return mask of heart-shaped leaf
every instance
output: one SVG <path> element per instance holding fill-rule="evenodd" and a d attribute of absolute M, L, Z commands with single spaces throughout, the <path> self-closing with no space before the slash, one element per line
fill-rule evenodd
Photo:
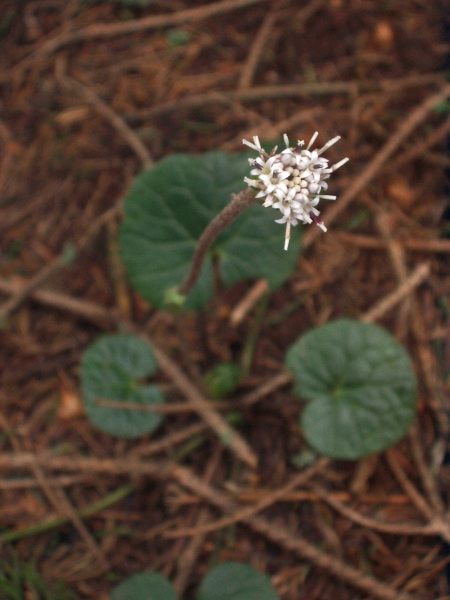
<path fill-rule="evenodd" d="M 414 418 L 416 405 L 416 379 L 408 353 L 387 331 L 376 325 L 363 323 L 349 319 L 341 319 L 311 331 L 299 338 L 287 352 L 286 365 L 293 372 L 296 381 L 295 394 L 309 401 L 302 414 L 301 425 L 309 444 L 322 454 L 333 458 L 356 459 L 388 448 L 404 436 Z"/>
<path fill-rule="evenodd" d="M 159 572 L 154 572 L 150 573 L 138 573 L 128 578 L 113 590 L 110 596 L 111 600 L 178 600 L 177 596 L 170 582 Z"/>
<path fill-rule="evenodd" d="M 132 283 L 143 297 L 159 308 L 163 307 L 166 290 L 180 285 L 188 271 L 197 241 L 208 224 L 230 201 L 232 194 L 241 191 L 245 186 L 243 179 L 249 173 L 248 154 L 231 155 L 219 152 L 212 152 L 199 156 L 178 154 L 166 157 L 152 169 L 138 176 L 124 202 L 124 220 L 120 232 L 121 254 Z M 243 279 L 261 277 L 267 279 L 270 289 L 278 288 L 294 270 L 300 247 L 300 228 L 293 228 L 291 243 L 288 252 L 283 250 L 284 229 L 273 222 L 277 215 L 272 209 L 264 209 L 256 202 L 229 226 L 215 241 L 205 261 L 199 281 L 189 295 L 185 307 L 189 309 L 199 309 L 211 298 L 213 287 L 213 259 L 217 256 L 222 280 L 228 286 Z"/>
<path fill-rule="evenodd" d="M 162 415 L 138 408 L 164 402 L 164 395 L 156 385 L 144 385 L 138 381 L 151 376 L 157 369 L 157 364 L 151 349 L 147 343 L 137 336 L 131 335 L 107 335 L 99 338 L 84 352 L 80 367 L 81 385 L 87 416 L 98 429 L 112 435 L 129 438 L 136 438 L 155 430 L 162 421 Z M 116 407 L 117 402 L 135 405 L 134 409 Z"/>
<path fill-rule="evenodd" d="M 197 595 L 197 600 L 279 600 L 279 596 L 272 586 L 269 577 L 256 571 L 252 566 L 247 564 L 229 561 L 212 568 L 206 575 L 201 585 Z"/>

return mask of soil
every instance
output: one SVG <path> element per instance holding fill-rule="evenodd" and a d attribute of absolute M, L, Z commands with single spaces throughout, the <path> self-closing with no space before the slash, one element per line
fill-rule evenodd
<path fill-rule="evenodd" d="M 449 4 L 435 0 L 275 0 L 234 0 L 207 2 L 183 0 L 3 0 L 0 12 L 0 191 L 1 392 L 0 575 L 16 560 L 33 561 L 49 589 L 59 581 L 79 599 L 104 599 L 127 575 L 157 569 L 172 581 L 181 598 L 191 599 L 209 566 L 228 560 L 247 562 L 268 575 L 282 600 L 396 598 L 434 600 L 450 595 L 446 571 L 449 561 L 448 484 L 447 456 L 450 358 L 450 233 L 447 186 L 450 86 L 445 82 L 450 52 Z M 322 207 L 328 233 L 312 225 L 304 230 L 304 251 L 290 280 L 271 296 L 258 295 L 258 282 L 244 282 L 225 290 L 219 283 L 215 298 L 202 313 L 179 316 L 153 308 L 130 287 L 119 257 L 117 240 L 122 200 L 136 175 L 172 152 L 242 151 L 242 138 L 280 139 L 283 134 L 308 141 L 317 129 L 322 143 L 339 134 L 343 138 L 326 155 L 334 162 L 347 155 L 351 161 L 333 175 L 332 191 L 339 199 Z M 388 451 L 357 461 L 314 460 L 315 467 L 293 465 L 292 456 L 312 457 L 297 420 L 303 408 L 284 373 L 285 350 L 304 332 L 341 316 L 376 322 L 389 330 L 410 351 L 419 380 L 418 417 L 406 438 Z M 78 376 L 81 355 L 98 334 L 120 330 L 124 320 L 149 336 L 168 360 L 157 378 L 176 406 L 155 434 L 130 442 L 97 431 L 84 414 Z M 199 408 L 182 409 L 202 390 L 201 377 L 220 361 L 243 361 L 248 367 L 238 387 L 216 411 L 239 409 L 240 419 L 234 426 L 258 460 L 253 468 L 222 442 Z M 26 598 L 46 598 L 28 580 L 23 585 Z M 204 533 L 201 527 L 231 515 L 232 519 Z M 304 481 L 280 495 L 279 491 L 304 472 Z M 265 499 L 267 503 L 245 518 L 243 511 Z M 104 504 L 86 516 L 83 511 L 97 501 Z M 176 535 L 186 527 L 198 532 Z M 0 589 L 0 598 L 14 598 Z"/>

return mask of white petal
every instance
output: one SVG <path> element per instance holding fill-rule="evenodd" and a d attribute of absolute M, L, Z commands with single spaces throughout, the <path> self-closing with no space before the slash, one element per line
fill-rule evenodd
<path fill-rule="evenodd" d="M 247 178 L 249 177 L 244 177 L 244 181 L 250 186 L 258 188 L 260 187 L 258 180 Z"/>

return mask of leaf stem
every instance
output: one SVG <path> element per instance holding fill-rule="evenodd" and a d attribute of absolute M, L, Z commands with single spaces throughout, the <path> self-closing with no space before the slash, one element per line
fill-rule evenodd
<path fill-rule="evenodd" d="M 184 296 L 187 296 L 196 283 L 200 275 L 203 263 L 206 255 L 212 244 L 221 232 L 248 208 L 255 200 L 254 190 L 248 188 L 238 194 L 234 195 L 231 201 L 209 224 L 204 231 L 199 240 L 195 249 L 190 269 L 186 277 L 178 289 L 178 293 Z"/>

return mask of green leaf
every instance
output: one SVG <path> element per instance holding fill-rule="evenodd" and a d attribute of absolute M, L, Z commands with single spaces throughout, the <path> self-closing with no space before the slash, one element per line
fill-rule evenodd
<path fill-rule="evenodd" d="M 151 349 L 147 343 L 137 336 L 131 335 L 108 335 L 99 338 L 84 352 L 80 367 L 81 387 L 87 415 L 91 422 L 102 431 L 119 437 L 136 438 L 154 431 L 162 422 L 162 415 L 150 411 L 111 407 L 99 405 L 99 400 L 129 403 L 145 406 L 164 402 L 165 398 L 160 389 L 154 385 L 144 385 L 137 380 L 151 376 L 157 369 L 157 364 Z"/>
<path fill-rule="evenodd" d="M 350 319 L 341 319 L 306 333 L 293 344 L 287 352 L 286 365 L 293 373 L 297 384 L 294 390 L 295 394 L 309 401 L 301 417 L 301 426 L 310 445 L 322 454 L 333 458 L 356 459 L 388 448 L 405 435 L 415 415 L 416 403 L 416 379 L 408 353 L 387 331 L 376 325 L 358 322 Z"/>
<path fill-rule="evenodd" d="M 178 600 L 175 592 L 171 584 L 163 575 L 157 572 L 151 573 L 138 573 L 128 578 L 113 590 L 110 596 L 111 600 Z"/>
<path fill-rule="evenodd" d="M 197 595 L 197 600 L 279 600 L 279 596 L 272 586 L 269 577 L 259 573 L 250 565 L 233 561 L 229 561 L 215 567 L 207 573 L 201 585 Z"/>
<path fill-rule="evenodd" d="M 197 241 L 209 222 L 229 203 L 232 194 L 243 190 L 245 186 L 243 179 L 249 173 L 248 154 L 231 155 L 219 152 L 212 152 L 199 156 L 178 154 L 166 157 L 152 169 L 138 176 L 124 202 L 124 220 L 120 231 L 121 254 L 132 283 L 143 297 L 159 308 L 163 308 L 166 290 L 180 285 L 188 271 Z M 189 295 L 185 307 L 189 309 L 199 309 L 211 298 L 213 290 L 213 259 L 218 256 L 221 278 L 227 286 L 244 279 L 260 277 L 267 278 L 271 290 L 280 286 L 295 269 L 300 246 L 300 229 L 294 227 L 289 251 L 284 251 L 284 228 L 274 223 L 275 211 L 263 208 L 256 202 L 237 219 L 218 237 L 206 258 L 199 281 Z"/>
<path fill-rule="evenodd" d="M 220 399 L 225 397 L 236 389 L 241 375 L 241 369 L 233 363 L 219 363 L 204 376 L 204 384 L 210 396 L 215 399 Z"/>
<path fill-rule="evenodd" d="M 182 30 L 178 29 L 170 29 L 166 34 L 166 36 L 171 45 L 175 47 L 184 45 L 189 42 L 191 38 L 191 34 L 187 31 Z"/>

